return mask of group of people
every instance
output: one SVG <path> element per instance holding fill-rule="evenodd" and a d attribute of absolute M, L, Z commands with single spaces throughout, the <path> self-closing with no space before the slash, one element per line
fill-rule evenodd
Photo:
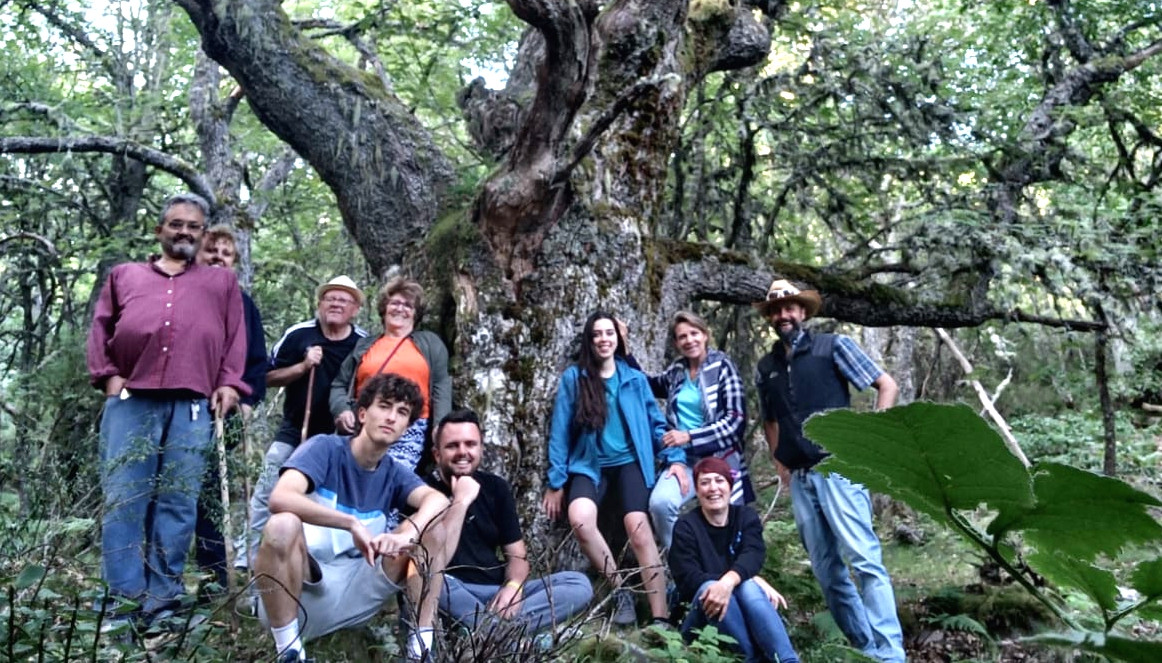
<path fill-rule="evenodd" d="M 376 306 L 384 331 L 375 338 L 352 322 L 365 301 L 362 290 L 347 276 L 338 276 L 316 289 L 316 317 L 288 329 L 266 357 L 261 319 L 231 270 L 237 247 L 228 227 L 205 228 L 210 206 L 195 194 L 181 194 L 165 202 L 156 232 L 162 252 L 146 262 L 115 266 L 101 289 L 86 350 L 92 382 L 107 395 L 101 422 L 102 569 L 114 619 L 153 622 L 181 606 L 186 555 L 196 531 L 199 564 L 225 586 L 225 544 L 199 495 L 213 491 L 211 422 L 238 408 L 246 417 L 268 387 L 284 387 L 283 420 L 268 449 L 251 505 L 251 539 L 238 562 L 254 566 L 261 619 L 270 627 L 281 661 L 305 661 L 307 640 L 369 620 L 391 595 L 404 593 L 408 657 L 421 661 L 432 649 L 435 621 L 440 613 L 471 629 L 496 620 L 518 621 L 531 632 L 563 622 L 590 604 L 594 591 L 587 575 L 570 571 L 533 575 L 510 484 L 482 470 L 483 432 L 475 412 L 453 409 L 447 348 L 435 333 L 417 329 L 425 311 L 423 291 L 417 283 L 397 277 L 380 288 Z M 561 375 L 549 429 L 543 511 L 552 521 L 564 516 L 592 568 L 611 586 L 614 623 L 637 624 L 636 597 L 643 594 L 653 622 L 670 626 L 673 592 L 687 609 L 679 629 L 688 636 L 709 623 L 734 639 L 747 660 L 798 661 L 777 610 L 786 602 L 759 574 L 766 552 L 743 447 L 747 419 L 744 382 L 729 356 L 712 347 L 708 324 L 690 311 L 676 314 L 669 331 L 678 358 L 659 375 L 646 375 L 628 351 L 625 327 L 610 313 L 595 312 L 586 321 L 576 362 Z M 822 307 L 818 293 L 779 279 L 756 307 L 774 327 L 779 339 L 759 363 L 756 383 L 764 434 L 781 476 L 790 481 L 795 521 L 833 616 L 854 647 L 882 661 L 904 661 L 902 634 L 864 487 L 811 469 L 827 454 L 803 435 L 802 424 L 814 412 L 850 405 L 848 386 L 877 388 L 879 408 L 893 405 L 896 385 L 848 336 L 808 333 L 801 325 Z M 630 569 L 614 551 L 599 515 L 616 514 L 637 564 Z M 435 469 L 421 479 L 415 470 L 427 448 Z"/>

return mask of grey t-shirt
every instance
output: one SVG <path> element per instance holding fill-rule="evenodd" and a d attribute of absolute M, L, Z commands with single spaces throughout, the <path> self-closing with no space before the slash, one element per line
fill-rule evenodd
<path fill-rule="evenodd" d="M 366 470 L 359 466 L 350 449 L 350 437 L 335 435 L 318 435 L 309 439 L 295 451 L 279 472 L 295 468 L 309 479 L 308 495 L 318 503 L 341 512 L 355 515 L 373 536 L 386 532 L 387 513 L 407 506 L 407 497 L 424 482 L 412 471 L 400 465 L 385 455 L 374 470 Z M 359 556 L 348 531 L 304 524 L 304 532 L 311 555 L 320 563 L 341 556 Z"/>

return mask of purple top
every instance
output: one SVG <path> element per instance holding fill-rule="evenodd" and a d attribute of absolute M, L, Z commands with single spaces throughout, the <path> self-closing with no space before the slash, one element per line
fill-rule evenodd
<path fill-rule="evenodd" d="M 100 389 L 109 377 L 119 375 L 126 378 L 128 389 L 155 390 L 186 390 L 207 397 L 219 386 L 232 386 L 242 395 L 249 395 L 250 389 L 242 380 L 247 343 L 241 293 L 234 270 L 191 265 L 182 273 L 170 276 L 151 263 L 126 263 L 114 267 L 100 294 L 87 342 L 87 360 L 92 384 Z"/>

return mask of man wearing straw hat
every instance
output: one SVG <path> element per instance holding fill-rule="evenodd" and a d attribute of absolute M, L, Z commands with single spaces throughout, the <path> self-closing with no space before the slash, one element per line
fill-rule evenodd
<path fill-rule="evenodd" d="M 272 349 L 270 369 L 266 375 L 266 384 L 270 387 L 285 387 L 283 420 L 266 453 L 263 470 L 251 500 L 251 544 L 255 543 L 269 517 L 269 496 L 278 478 L 278 470 L 301 442 L 314 435 L 335 433 L 335 426 L 328 407 L 329 387 L 343 362 L 367 332 L 351 322 L 364 302 L 364 295 L 352 279 L 341 274 L 316 288 L 317 317 L 288 328 Z M 237 567 L 248 563 L 247 555 L 239 555 L 235 562 Z"/>
<path fill-rule="evenodd" d="M 779 278 L 771 286 L 764 301 L 753 304 L 774 327 L 779 339 L 758 364 L 756 381 L 766 440 L 781 476 L 785 478 L 789 471 L 794 519 L 832 616 L 852 645 L 868 655 L 885 662 L 903 663 L 905 655 L 892 585 L 882 561 L 881 546 L 873 528 L 870 496 L 865 488 L 835 473 L 824 476 L 812 468 L 828 454 L 803 435 L 803 422 L 817 412 L 850 406 L 849 384 L 861 390 L 871 386 L 877 390 L 876 409 L 893 406 L 898 390 L 895 380 L 875 364 L 849 336 L 830 334 L 811 334 L 802 324 L 817 313 L 823 304 L 818 292 Z"/>

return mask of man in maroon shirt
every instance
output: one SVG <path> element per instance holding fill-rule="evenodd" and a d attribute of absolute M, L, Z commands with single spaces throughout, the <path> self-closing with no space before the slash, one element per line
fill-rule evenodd
<path fill-rule="evenodd" d="M 163 253 L 152 262 L 120 264 L 112 270 L 97 303 L 87 345 L 88 367 L 93 385 L 105 391 L 106 401 L 100 427 L 101 479 L 104 498 L 102 537 L 103 576 L 112 595 L 135 603 L 147 622 L 175 608 L 183 592 L 182 573 L 194 528 L 196 501 L 210 445 L 214 411 L 225 416 L 250 389 L 242 380 L 247 345 L 241 294 L 234 272 L 192 263 L 210 211 L 207 201 L 193 194 L 182 194 L 167 200 L 155 231 Z"/>

